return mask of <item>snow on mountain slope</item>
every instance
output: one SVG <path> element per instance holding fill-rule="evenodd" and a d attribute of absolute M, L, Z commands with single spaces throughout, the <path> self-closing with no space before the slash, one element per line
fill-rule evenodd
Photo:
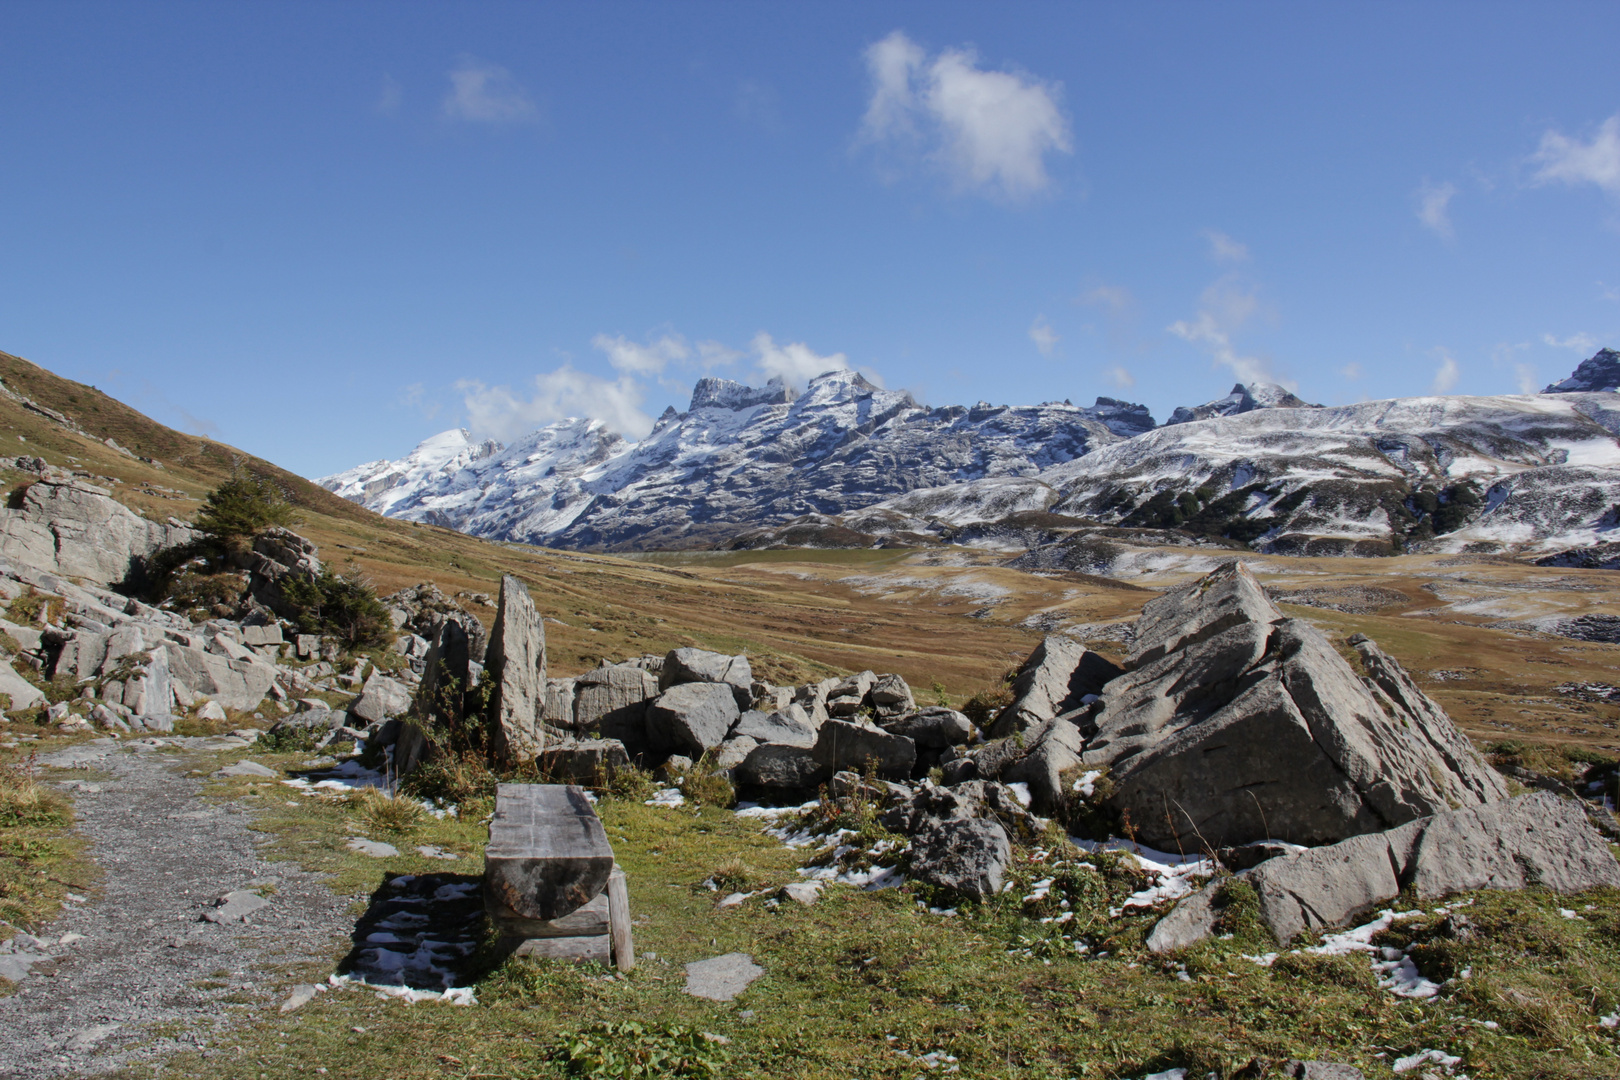
<path fill-rule="evenodd" d="M 1268 408 L 1163 427 L 1045 470 L 1018 491 L 1021 502 L 1062 515 L 1141 527 L 1179 527 L 1247 542 L 1269 552 L 1378 554 L 1444 535 L 1440 548 L 1532 544 L 1542 550 L 1589 540 L 1614 527 L 1620 495 L 1620 399 L 1613 394 L 1407 398 L 1330 408 Z M 936 524 L 957 528 L 970 519 L 996 520 L 1010 502 L 1006 482 L 979 481 L 943 492 L 912 492 L 866 511 L 869 522 L 889 510 L 913 532 Z"/>
<path fill-rule="evenodd" d="M 485 452 L 469 447 L 464 432 L 449 432 L 426 441 L 401 462 L 376 462 L 316 481 L 332 491 L 391 516 L 446 525 L 478 536 L 552 545 L 609 548 L 676 546 L 725 538 L 747 527 L 814 514 L 841 514 L 920 487 L 940 486 L 989 477 L 1028 477 L 1153 426 L 1144 408 L 1104 398 L 1088 410 L 1060 402 L 1028 407 L 923 408 L 905 392 L 882 390 L 850 370 L 819 375 L 797 398 L 779 384 L 758 390 L 720 379 L 701 379 L 687 413 L 666 412 L 642 442 L 630 444 L 593 421 L 567 420 L 545 427 L 507 448 Z"/>
<path fill-rule="evenodd" d="M 1218 416 L 1232 416 L 1261 409 L 1282 408 L 1321 408 L 1302 400 L 1281 386 L 1269 383 L 1255 383 L 1248 386 L 1238 383 L 1227 396 L 1196 407 L 1177 407 L 1164 426 L 1176 425 Z"/>

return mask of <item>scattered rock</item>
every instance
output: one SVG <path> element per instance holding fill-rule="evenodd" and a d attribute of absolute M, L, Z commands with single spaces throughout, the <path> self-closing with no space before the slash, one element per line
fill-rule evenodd
<path fill-rule="evenodd" d="M 399 850 L 389 843 L 357 837 L 349 839 L 346 846 L 352 851 L 375 858 L 384 858 L 398 856 Z"/>
<path fill-rule="evenodd" d="M 987 731 L 990 738 L 1003 738 L 1039 725 L 1080 707 L 1086 698 L 1095 698 L 1109 681 L 1122 672 L 1116 665 L 1066 635 L 1047 635 L 1024 662 L 1012 686 L 1013 702 L 1000 712 Z"/>
<path fill-rule="evenodd" d="M 207 700 L 197 710 L 196 715 L 198 719 L 213 722 L 225 722 L 228 718 L 225 710 L 217 701 Z"/>
<path fill-rule="evenodd" d="M 317 986 L 310 984 L 302 984 L 294 987 L 287 999 L 283 1001 L 279 1008 L 280 1012 L 284 1013 L 297 1010 L 315 998 L 319 990 Z"/>
<path fill-rule="evenodd" d="M 687 980 L 683 991 L 690 995 L 715 1001 L 732 1001 L 751 984 L 765 973 L 764 969 L 753 963 L 751 956 L 737 951 L 706 960 L 685 964 Z"/>
<path fill-rule="evenodd" d="M 646 750 L 648 738 L 646 717 L 649 704 L 659 694 L 657 677 L 643 668 L 632 664 L 603 665 L 573 680 L 566 680 L 573 699 L 566 707 L 559 700 L 555 707 L 560 714 L 566 709 L 566 717 L 551 722 L 583 732 L 593 732 L 605 738 L 617 739 L 637 757 Z M 561 696 L 566 688 L 548 683 L 547 716 L 553 712 L 552 695 Z"/>
<path fill-rule="evenodd" d="M 1000 891 L 1012 853 L 1011 843 L 1006 831 L 998 821 L 982 818 L 929 823 L 914 836 L 911 856 L 912 876 L 917 880 L 972 898 L 985 898 Z"/>
<path fill-rule="evenodd" d="M 376 723 L 405 714 L 411 706 L 411 692 L 403 683 L 378 671 L 374 670 L 364 683 L 361 695 L 349 709 L 351 714 L 369 723 Z"/>
<path fill-rule="evenodd" d="M 217 770 L 213 775 L 220 777 L 247 777 L 274 778 L 280 775 L 277 771 L 256 762 L 244 760 Z"/>
<path fill-rule="evenodd" d="M 225 894 L 217 899 L 213 907 L 205 912 L 202 917 L 205 921 L 219 923 L 246 921 L 248 916 L 268 906 L 270 902 L 256 893 L 245 890 L 237 890 Z"/>
<path fill-rule="evenodd" d="M 68 1039 L 64 1046 L 65 1051 L 75 1053 L 82 1053 L 93 1049 L 119 1029 L 122 1025 L 117 1022 L 90 1026 L 81 1029 Z"/>
<path fill-rule="evenodd" d="M 1348 1065 L 1321 1061 L 1310 1061 L 1290 1060 L 1283 1065 L 1280 1075 L 1291 1080 L 1365 1080 L 1364 1074 L 1360 1070 Z"/>
<path fill-rule="evenodd" d="M 791 900 L 804 906 L 813 906 L 820 897 L 821 889 L 820 882 L 791 882 L 782 887 L 778 895 L 784 899 Z"/>

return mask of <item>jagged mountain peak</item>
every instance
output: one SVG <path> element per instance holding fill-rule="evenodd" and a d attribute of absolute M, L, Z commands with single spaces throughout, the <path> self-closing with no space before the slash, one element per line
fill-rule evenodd
<path fill-rule="evenodd" d="M 744 409 L 763 404 L 787 404 L 793 401 L 797 394 L 778 376 L 770 379 L 764 388 L 755 388 L 736 381 L 715 377 L 705 377 L 698 380 L 694 388 L 689 411 L 696 411 L 703 408 Z"/>
<path fill-rule="evenodd" d="M 1178 406 L 1164 426 L 1186 423 L 1218 416 L 1231 416 L 1267 408 L 1322 408 L 1322 406 L 1306 402 L 1281 385 L 1264 382 L 1255 382 L 1250 384 L 1236 383 L 1228 395 L 1195 407 Z"/>
<path fill-rule="evenodd" d="M 1620 351 L 1604 348 L 1580 363 L 1570 377 L 1546 387 L 1541 394 L 1592 392 L 1611 392 L 1620 390 Z"/>

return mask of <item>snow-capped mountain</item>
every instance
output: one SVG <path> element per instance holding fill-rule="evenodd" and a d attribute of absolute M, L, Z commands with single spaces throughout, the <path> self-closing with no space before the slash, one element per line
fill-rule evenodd
<path fill-rule="evenodd" d="M 700 379 L 687 412 L 666 411 L 645 440 L 631 444 L 591 420 L 566 420 L 543 428 L 507 447 L 472 443 L 464 430 L 430 438 L 400 462 L 374 462 L 316 481 L 331 491 L 390 516 L 445 525 L 479 536 L 551 545 L 616 549 L 686 545 L 728 537 L 744 529 L 809 514 L 839 514 L 913 490 L 991 477 L 1030 476 L 1155 427 L 1145 407 L 1104 398 L 1088 409 L 1060 402 L 1027 407 L 991 406 L 924 408 L 906 392 L 882 390 L 850 370 L 819 375 L 799 397 L 778 382 L 758 390 L 724 379 Z"/>
<path fill-rule="evenodd" d="M 1321 408 L 1302 400 L 1283 387 L 1269 383 L 1255 383 L 1247 386 L 1239 382 L 1226 396 L 1196 407 L 1177 407 L 1166 422 L 1166 426 L 1206 419 L 1216 416 L 1230 416 L 1270 408 Z"/>
<path fill-rule="evenodd" d="M 1144 407 L 1103 398 L 1087 409 L 1060 402 L 1027 407 L 921 407 L 905 392 L 881 390 L 849 370 L 826 373 L 798 396 L 778 382 L 758 389 L 721 379 L 700 380 L 687 413 L 668 410 L 645 439 L 633 444 L 589 420 L 561 420 L 505 448 L 453 430 L 428 440 L 399 462 L 377 461 L 317 482 L 340 495 L 395 517 L 442 524 L 487 538 L 617 550 L 707 544 L 751 530 L 759 542 L 832 530 L 843 544 L 882 534 L 944 534 L 1030 512 L 1131 527 L 1178 528 L 1275 552 L 1381 554 L 1421 545 L 1451 550 L 1550 549 L 1620 538 L 1620 401 L 1620 353 L 1605 349 L 1541 395 L 1420 397 L 1325 407 L 1307 404 L 1278 386 L 1238 384 L 1227 397 L 1176 413 L 1177 422 L 1157 428 Z"/>
<path fill-rule="evenodd" d="M 1528 546 L 1548 550 L 1608 537 L 1620 515 L 1620 399 L 1610 393 L 1563 393 L 1542 395 L 1418 397 L 1327 408 L 1271 408 L 1165 426 L 1028 477 L 980 480 L 966 485 L 917 490 L 844 518 L 846 527 L 870 532 L 955 530 L 973 522 L 997 520 L 1011 507 L 1128 526 L 1176 528 L 1238 540 L 1272 552 L 1383 554 L 1443 536 L 1435 545 L 1450 550 Z"/>

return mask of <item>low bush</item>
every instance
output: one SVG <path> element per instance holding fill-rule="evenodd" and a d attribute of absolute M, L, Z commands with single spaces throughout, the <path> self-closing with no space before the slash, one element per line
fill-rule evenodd
<path fill-rule="evenodd" d="M 649 1025 L 628 1021 L 619 1023 L 600 1023 L 566 1038 L 552 1054 L 552 1060 L 563 1064 L 566 1076 L 596 1080 L 638 1080 L 646 1078 L 702 1078 L 722 1076 L 725 1060 L 720 1043 L 696 1031 L 669 1025 Z"/>

